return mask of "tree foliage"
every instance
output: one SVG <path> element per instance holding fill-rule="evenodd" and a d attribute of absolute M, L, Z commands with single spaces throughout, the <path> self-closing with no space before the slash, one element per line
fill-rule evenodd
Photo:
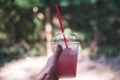
<path fill-rule="evenodd" d="M 108 46 L 104 48 L 100 48 L 100 50 L 99 52 L 102 53 L 101 51 L 103 51 L 103 53 L 107 53 L 112 55 L 114 52 L 118 51 L 119 54 L 120 46 L 120 42 L 119 44 L 120 38 L 120 14 L 120 1 L 118 0 L 51 0 L 49 7 L 51 8 L 51 14 L 52 12 L 51 19 L 52 17 L 51 21 L 53 26 L 53 33 L 54 33 L 59 30 L 59 29 L 56 24 L 54 20 L 56 18 L 56 14 L 54 6 L 56 3 L 59 4 L 60 9 L 63 21 L 64 27 L 75 32 L 79 35 L 80 39 L 84 44 L 84 46 L 87 42 L 85 41 L 88 40 L 88 43 L 95 38 L 95 34 L 96 35 L 99 37 L 97 39 L 100 45 L 99 44 L 99 48 L 101 45 L 102 47 L 107 45 Z M 38 42 L 38 41 L 42 43 L 43 39 L 45 42 L 45 35 L 44 31 L 45 19 L 45 12 L 44 10 L 48 3 L 47 4 L 47 0 L 0 0 L 0 43 L 2 46 L 6 46 L 6 45 L 15 43 L 19 43 L 24 40 L 28 42 L 29 44 L 33 44 L 34 42 Z M 33 7 L 36 7 L 34 6 L 38 7 L 38 11 L 37 12 L 33 12 Z M 43 18 L 39 18 L 38 14 L 43 15 Z"/>

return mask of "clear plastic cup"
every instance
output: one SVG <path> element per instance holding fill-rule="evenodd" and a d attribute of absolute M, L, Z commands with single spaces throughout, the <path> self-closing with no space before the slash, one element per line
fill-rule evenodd
<path fill-rule="evenodd" d="M 58 44 L 60 44 L 61 45 L 63 49 L 58 61 L 58 64 L 56 70 L 55 76 L 58 78 L 68 78 L 75 77 L 76 76 L 77 62 L 78 50 L 79 46 L 79 42 L 77 37 L 75 36 L 77 35 L 69 34 L 65 34 L 67 41 L 68 48 L 66 48 L 63 38 L 62 34 L 60 33 L 59 33 L 56 35 L 55 36 L 52 42 L 52 45 L 53 53 L 56 49 Z"/>

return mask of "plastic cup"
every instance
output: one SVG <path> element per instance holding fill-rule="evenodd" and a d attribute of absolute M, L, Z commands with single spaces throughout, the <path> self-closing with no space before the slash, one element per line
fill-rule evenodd
<path fill-rule="evenodd" d="M 53 53 L 56 49 L 58 44 L 60 44 L 61 45 L 63 49 L 58 61 L 58 64 L 56 69 L 55 76 L 58 78 L 71 78 L 76 76 L 77 62 L 78 50 L 79 46 L 79 42 L 77 41 L 77 37 L 75 35 L 73 36 L 74 35 L 70 36 L 72 35 L 68 35 L 66 36 L 67 40 L 67 43 L 68 47 L 67 49 L 61 34 L 57 34 L 59 35 L 56 35 L 52 43 L 52 45 Z"/>

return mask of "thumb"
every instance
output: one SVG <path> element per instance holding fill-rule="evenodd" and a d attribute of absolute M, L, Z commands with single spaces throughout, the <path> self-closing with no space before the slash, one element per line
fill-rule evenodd
<path fill-rule="evenodd" d="M 53 55 L 55 62 L 57 62 L 61 53 L 62 53 L 62 46 L 59 44 L 58 43 L 55 53 Z"/>

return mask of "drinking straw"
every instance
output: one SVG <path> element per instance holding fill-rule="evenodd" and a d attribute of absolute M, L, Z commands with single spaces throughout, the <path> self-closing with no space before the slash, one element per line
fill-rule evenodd
<path fill-rule="evenodd" d="M 61 17 L 60 16 L 60 12 L 57 4 L 55 5 L 56 11 L 60 25 L 60 26 L 62 33 L 63 37 L 66 47 L 67 49 L 68 47 L 68 46 L 66 38 L 64 33 L 64 29 L 62 23 Z"/>

